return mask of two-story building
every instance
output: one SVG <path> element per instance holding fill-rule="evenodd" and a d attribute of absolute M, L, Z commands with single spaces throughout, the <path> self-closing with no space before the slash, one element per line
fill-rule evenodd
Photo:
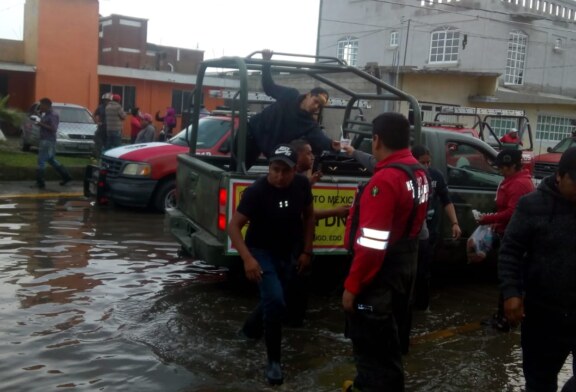
<path fill-rule="evenodd" d="M 447 105 L 524 110 L 536 132 L 536 149 L 543 149 L 571 133 L 576 116 L 576 78 L 573 77 L 576 65 L 576 2 L 566 0 L 407 0 L 377 1 L 359 0 L 321 0 L 318 33 L 318 55 L 335 56 L 355 66 L 372 70 L 385 80 L 409 92 L 421 102 L 425 119 L 431 120 L 442 105 Z M 506 120 L 493 125 L 501 135 L 510 125 Z"/>
<path fill-rule="evenodd" d="M 153 114 L 159 111 L 163 114 L 168 106 L 173 107 L 186 118 L 192 92 L 195 86 L 197 67 L 203 59 L 203 51 L 155 45 L 147 42 L 147 19 L 116 15 L 100 18 L 98 0 L 71 1 L 67 0 L 26 0 L 24 8 L 24 28 L 23 41 L 0 39 L 0 96 L 10 95 L 9 105 L 26 111 L 35 101 L 43 97 L 50 97 L 53 101 L 79 104 L 92 110 L 96 108 L 103 93 L 112 92 L 121 95 L 123 107 L 127 112 L 134 107 Z M 205 90 L 237 87 L 237 82 L 231 79 L 215 77 L 205 79 Z M 204 103 L 209 110 L 224 102 L 205 93 Z M 129 135 L 129 123 L 125 120 L 124 135 Z"/>

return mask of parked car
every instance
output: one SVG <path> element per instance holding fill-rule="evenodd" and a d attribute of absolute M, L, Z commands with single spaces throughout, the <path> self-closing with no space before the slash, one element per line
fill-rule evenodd
<path fill-rule="evenodd" d="M 121 146 L 107 151 L 102 155 L 100 166 L 92 165 L 87 166 L 84 181 L 84 192 L 86 197 L 95 197 L 97 204 L 102 205 L 111 201 L 119 205 L 135 207 L 151 207 L 162 212 L 169 208 L 173 208 L 177 205 L 175 196 L 177 160 L 178 155 L 189 151 L 189 145 L 188 141 L 191 135 L 191 128 L 187 127 L 181 131 L 167 142 L 156 142 Z M 232 121 L 232 117 L 223 115 L 200 118 L 198 128 L 197 155 L 226 156 L 230 154 L 232 124 L 237 124 L 238 120 Z"/>
<path fill-rule="evenodd" d="M 91 154 L 94 149 L 94 135 L 98 127 L 89 110 L 82 106 L 73 104 L 63 103 L 53 103 L 52 108 L 59 116 L 60 121 L 57 133 L 56 150 L 56 154 Z M 29 116 L 26 118 L 21 127 L 21 147 L 23 151 L 30 151 L 31 147 L 38 148 L 39 142 L 39 127 L 35 124 L 35 120 L 38 120 L 40 116 L 38 112 L 38 103 L 36 103 L 29 109 Z"/>
<path fill-rule="evenodd" d="M 553 147 L 547 148 L 547 153 L 541 154 L 535 157 L 535 162 L 534 177 L 539 180 L 552 174 L 555 173 L 558 167 L 558 163 L 563 152 L 565 152 L 568 148 L 576 146 L 576 136 L 571 136 L 565 138 Z"/>

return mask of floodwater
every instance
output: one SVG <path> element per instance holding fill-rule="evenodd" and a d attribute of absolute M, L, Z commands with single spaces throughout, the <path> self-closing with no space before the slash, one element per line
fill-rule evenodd
<path fill-rule="evenodd" d="M 326 279 L 338 275 L 328 272 L 335 264 L 325 259 L 316 269 L 308 319 L 304 328 L 285 328 L 283 355 L 286 383 L 279 387 L 268 387 L 263 380 L 264 346 L 262 342 L 250 343 L 238 339 L 236 333 L 256 301 L 256 293 L 249 285 L 229 278 L 227 272 L 196 261 L 177 259 L 178 246 L 165 229 L 162 215 L 142 211 L 116 208 L 96 208 L 80 197 L 39 199 L 0 198 L 0 390 L 16 392 L 75 390 L 125 391 L 339 391 L 343 381 L 354 375 L 350 343 L 342 336 L 343 318 L 340 308 L 337 279 Z M 478 324 L 494 311 L 496 291 L 494 281 L 470 267 L 435 286 L 431 312 L 416 312 L 413 347 L 406 359 L 407 391 L 521 391 L 523 385 L 518 332 L 503 334 Z M 571 368 L 567 363 L 559 378 L 563 382 L 570 376 Z"/>

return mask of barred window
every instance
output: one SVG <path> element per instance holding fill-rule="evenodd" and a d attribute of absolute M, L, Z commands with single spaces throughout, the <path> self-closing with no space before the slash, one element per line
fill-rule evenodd
<path fill-rule="evenodd" d="M 349 36 L 345 38 L 338 41 L 337 54 L 338 59 L 344 60 L 348 65 L 353 66 L 357 66 L 358 42 L 357 38 Z"/>
<path fill-rule="evenodd" d="M 536 134 L 536 139 L 551 141 L 558 141 L 570 135 L 575 128 L 573 124 L 574 124 L 576 120 L 573 118 L 564 117 L 548 115 L 538 115 L 537 119 Z"/>
<path fill-rule="evenodd" d="M 458 61 L 459 45 L 460 32 L 454 28 L 450 27 L 445 27 L 439 30 L 432 32 L 431 37 L 429 63 L 453 63 Z"/>
<path fill-rule="evenodd" d="M 526 60 L 527 44 L 527 35 L 519 31 L 513 31 L 509 35 L 506 70 L 505 71 L 505 84 L 522 85 L 524 81 L 524 76 Z"/>

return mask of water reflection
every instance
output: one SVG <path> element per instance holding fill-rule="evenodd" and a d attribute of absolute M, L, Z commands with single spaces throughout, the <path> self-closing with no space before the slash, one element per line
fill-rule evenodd
<path fill-rule="evenodd" d="M 278 388 L 270 388 L 263 383 L 264 360 L 262 342 L 251 344 L 237 338 L 236 332 L 255 304 L 256 296 L 253 288 L 229 279 L 226 271 L 209 266 L 202 262 L 176 259 L 178 247 L 164 228 L 163 217 L 156 214 L 120 209 L 95 209 L 83 200 L 0 201 L 0 311 L 2 315 L 0 350 L 0 371 L 2 391 L 41 391 L 65 388 L 134 391 L 338 391 L 342 381 L 354 375 L 350 343 L 342 337 L 343 318 L 337 289 L 326 290 L 326 277 L 321 275 L 316 278 L 307 321 L 303 329 L 285 329 L 284 356 L 286 384 Z M 502 334 L 478 326 L 478 322 L 492 312 L 497 292 L 492 283 L 460 276 L 435 289 L 432 312 L 415 315 L 415 343 L 406 361 L 407 391 L 520 391 L 523 385 L 518 333 Z M 568 363 L 563 369 L 560 379 L 565 382 L 571 371 Z"/>

